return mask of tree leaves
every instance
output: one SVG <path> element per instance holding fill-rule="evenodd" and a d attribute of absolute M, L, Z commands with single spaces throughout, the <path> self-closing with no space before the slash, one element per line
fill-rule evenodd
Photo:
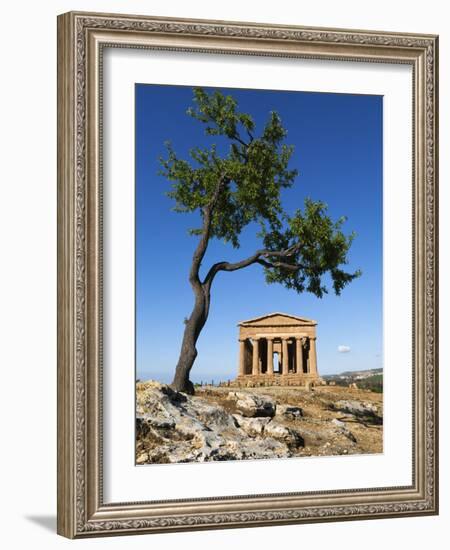
<path fill-rule="evenodd" d="M 268 283 L 279 283 L 300 293 L 307 291 L 321 298 L 329 290 L 323 282 L 323 276 L 328 272 L 331 277 L 334 292 L 339 295 L 344 287 L 353 280 L 361 275 L 360 269 L 350 274 L 339 267 L 348 263 L 347 254 L 356 235 L 354 232 L 347 236 L 340 230 L 346 218 L 342 217 L 335 222 L 326 214 L 327 208 L 324 202 L 314 201 L 308 198 L 305 202 L 304 212 L 297 210 L 293 216 L 287 218 L 287 226 L 284 231 L 280 230 L 262 233 L 264 244 L 267 249 L 275 251 L 290 249 L 294 251 L 285 259 L 287 263 L 298 266 L 298 270 L 294 272 L 281 268 L 265 268 L 265 276 Z"/>
<path fill-rule="evenodd" d="M 205 135 L 223 137 L 228 143 L 228 152 L 220 156 L 214 143 L 208 148 L 193 147 L 189 152 L 191 161 L 183 160 L 176 155 L 170 143 L 166 143 L 168 158 L 160 158 L 161 173 L 173 184 L 168 194 L 175 202 L 175 211 L 180 212 L 200 211 L 204 227 L 190 229 L 191 235 L 207 235 L 208 239 L 217 238 L 231 243 L 234 248 L 239 248 L 239 237 L 244 227 L 253 222 L 260 224 L 260 233 L 265 249 L 242 262 L 234 265 L 223 262 L 212 268 L 213 277 L 220 269 L 234 270 L 255 263 L 263 265 L 267 283 L 279 283 L 300 293 L 306 291 L 321 297 L 329 291 L 322 278 L 328 272 L 335 293 L 339 294 L 346 285 L 359 276 L 362 272 L 347 273 L 340 266 L 347 264 L 347 255 L 355 234 L 345 235 L 341 230 L 345 217 L 333 222 L 327 214 L 326 204 L 306 199 L 303 212 L 299 208 L 291 218 L 282 208 L 280 194 L 282 189 L 291 187 L 298 174 L 297 169 L 290 169 L 288 165 L 294 150 L 293 146 L 282 143 L 288 134 L 278 114 L 272 111 L 259 137 L 255 133 L 255 123 L 250 114 L 239 112 L 237 102 L 232 96 L 216 91 L 209 94 L 200 88 L 194 88 L 194 105 L 187 110 L 187 114 L 205 125 Z"/>

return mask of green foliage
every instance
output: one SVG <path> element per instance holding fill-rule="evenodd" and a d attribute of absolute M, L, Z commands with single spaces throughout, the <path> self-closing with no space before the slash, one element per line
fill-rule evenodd
<path fill-rule="evenodd" d="M 190 161 L 179 158 L 170 143 L 166 143 L 168 157 L 160 159 L 162 168 L 160 173 L 173 183 L 167 195 L 174 199 L 176 212 L 200 212 L 203 221 L 202 228 L 190 228 L 191 235 L 202 235 L 207 231 L 207 239 L 217 238 L 231 243 L 234 248 L 239 248 L 239 237 L 243 229 L 252 222 L 258 223 L 264 247 L 252 262 L 264 265 L 265 276 L 268 283 L 279 283 L 298 292 L 308 291 L 321 298 L 327 290 L 322 277 L 329 272 L 334 292 L 339 295 L 344 286 L 360 275 L 360 270 L 349 274 L 339 267 L 347 262 L 347 254 L 354 238 L 354 233 L 347 236 L 340 229 L 346 218 L 333 222 L 326 213 L 326 204 L 306 199 L 303 211 L 298 209 L 292 217 L 287 215 L 281 204 L 281 189 L 291 187 L 299 172 L 288 167 L 294 148 L 283 143 L 287 133 L 277 113 L 272 111 L 259 136 L 255 135 L 255 123 L 250 114 L 239 112 L 236 100 L 217 91 L 210 94 L 197 87 L 194 91 L 194 103 L 186 113 L 203 124 L 207 135 L 220 137 L 228 143 L 227 153 L 220 156 L 214 143 L 208 148 L 193 147 L 190 151 Z M 210 223 L 205 228 L 205 220 Z"/>
<path fill-rule="evenodd" d="M 298 209 L 292 217 L 287 217 L 287 226 L 284 230 L 262 231 L 265 248 L 270 251 L 291 250 L 289 254 L 284 257 L 284 266 L 273 268 L 265 266 L 265 276 L 268 283 L 281 283 L 287 288 L 293 289 L 300 293 L 306 290 L 321 298 L 328 290 L 321 278 L 329 271 L 334 291 L 338 296 L 346 285 L 361 274 L 359 270 L 354 273 L 348 273 L 341 269 L 340 265 L 348 263 L 347 253 L 355 236 L 354 232 L 347 236 L 342 232 L 341 227 L 347 218 L 342 217 L 334 223 L 326 213 L 326 205 L 319 201 L 315 202 L 308 198 L 305 202 L 304 212 Z M 273 259 L 269 253 L 265 255 L 269 260 Z M 290 265 L 297 270 L 288 269 Z"/>
<path fill-rule="evenodd" d="M 383 375 L 378 374 L 369 377 L 357 382 L 358 387 L 365 389 L 369 389 L 376 393 L 383 393 Z"/>
<path fill-rule="evenodd" d="M 190 150 L 191 163 L 179 158 L 167 142 L 168 157 L 160 159 L 162 166 L 161 174 L 174 183 L 168 195 L 175 200 L 175 210 L 179 212 L 190 212 L 207 207 L 211 202 L 219 181 L 224 184 L 215 206 L 210 235 L 230 242 L 235 248 L 239 247 L 239 235 L 245 226 L 254 221 L 274 227 L 279 227 L 282 210 L 280 199 L 280 189 L 291 186 L 297 174 L 297 170 L 289 170 L 287 165 L 294 149 L 281 143 L 286 133 L 277 114 L 272 113 L 259 138 L 253 137 L 254 121 L 250 115 L 238 112 L 236 101 L 230 96 L 224 96 L 219 92 L 209 95 L 200 89 L 194 89 L 195 107 L 188 109 L 188 114 L 206 125 L 205 130 L 207 135 L 227 137 L 229 141 L 229 152 L 220 158 L 215 143 L 208 149 L 194 148 Z M 190 232 L 198 235 L 202 231 L 194 228 Z M 240 136 L 243 131 L 246 135 L 246 141 Z"/>

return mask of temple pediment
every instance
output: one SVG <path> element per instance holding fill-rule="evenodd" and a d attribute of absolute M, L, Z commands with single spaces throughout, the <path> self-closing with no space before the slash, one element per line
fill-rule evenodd
<path fill-rule="evenodd" d="M 268 327 L 266 326 L 277 327 L 298 325 L 301 326 L 313 326 L 318 325 L 316 321 L 311 319 L 278 312 L 274 312 L 263 316 L 257 317 L 240 322 L 237 326 L 250 326 L 257 327 L 255 326 Z"/>

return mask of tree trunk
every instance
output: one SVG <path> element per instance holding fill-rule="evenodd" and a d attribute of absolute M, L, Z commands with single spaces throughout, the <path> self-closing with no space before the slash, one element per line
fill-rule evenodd
<path fill-rule="evenodd" d="M 174 390 L 194 395 L 194 386 L 189 377 L 191 369 L 197 356 L 196 343 L 208 317 L 210 296 L 208 287 L 203 285 L 196 291 L 195 304 L 191 315 L 186 323 L 180 354 L 174 377 L 171 386 Z"/>
<path fill-rule="evenodd" d="M 219 180 L 209 204 L 202 209 L 203 215 L 203 226 L 202 235 L 194 252 L 189 275 L 189 281 L 195 294 L 195 304 L 191 315 L 186 323 L 180 354 L 174 377 L 171 386 L 173 389 L 190 394 L 194 394 L 194 386 L 189 379 L 189 375 L 197 355 L 196 343 L 208 317 L 210 302 L 210 292 L 214 275 L 210 276 L 202 283 L 199 277 L 200 266 L 206 252 L 210 236 L 212 214 L 221 191 L 226 184 L 230 181 L 224 174 Z"/>

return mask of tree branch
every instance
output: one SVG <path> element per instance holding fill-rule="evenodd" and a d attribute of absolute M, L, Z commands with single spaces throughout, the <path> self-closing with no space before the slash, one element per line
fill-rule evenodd
<path fill-rule="evenodd" d="M 261 259 L 259 259 L 255 262 L 267 268 L 277 268 L 275 267 L 286 269 L 290 271 L 295 272 L 299 270 L 299 269 L 303 266 L 294 264 L 290 264 L 283 262 L 269 262 L 265 260 Z"/>
<path fill-rule="evenodd" d="M 247 258 L 235 263 L 225 262 L 218 262 L 212 265 L 205 278 L 203 283 L 210 288 L 212 282 L 216 274 L 220 271 L 226 271 L 230 272 L 242 269 L 256 263 L 260 264 L 267 268 L 273 268 L 280 267 L 295 272 L 302 268 L 303 266 L 299 264 L 291 264 L 281 261 L 272 262 L 269 258 L 288 258 L 295 254 L 300 249 L 300 242 L 284 250 L 278 251 L 273 251 L 265 249 L 259 250 Z"/>
<path fill-rule="evenodd" d="M 249 148 L 250 143 L 246 143 L 239 135 L 237 132 L 234 132 L 232 138 L 239 142 L 241 145 L 247 149 Z"/>

